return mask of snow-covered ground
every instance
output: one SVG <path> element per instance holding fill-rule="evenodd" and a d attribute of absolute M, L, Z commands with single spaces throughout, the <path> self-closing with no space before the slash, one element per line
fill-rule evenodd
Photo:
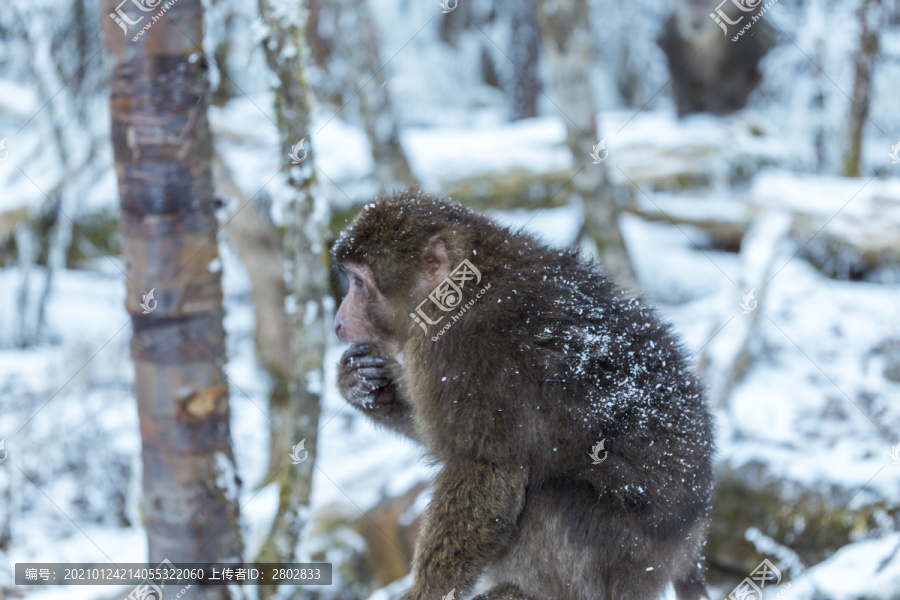
<path fill-rule="evenodd" d="M 0 428 L 10 455 L 0 470 L 0 483 L 11 495 L 0 499 L 0 512 L 10 513 L 14 545 L 0 553 L 0 586 L 11 585 L 13 563 L 32 561 L 141 561 L 146 559 L 140 520 L 140 447 L 129 357 L 130 322 L 124 310 L 122 275 L 113 265 L 100 272 L 66 270 L 54 277 L 43 342 L 29 349 L 0 348 Z M 895 507 L 900 494 L 900 468 L 888 454 L 900 440 L 900 383 L 883 374 L 898 362 L 900 284 L 831 280 L 797 255 L 799 244 L 790 241 L 773 253 L 777 272 L 765 286 L 765 297 L 753 311 L 762 311 L 749 343 L 752 362 L 725 407 L 717 407 L 719 460 L 733 468 L 760 462 L 771 476 L 823 490 L 852 490 L 853 498 Z M 744 313 L 746 256 L 714 248 L 703 230 L 627 214 L 620 222 L 645 295 L 673 325 L 697 361 L 746 331 L 753 313 Z M 329 347 L 312 510 L 358 516 L 386 496 L 396 496 L 432 475 L 415 445 L 374 427 L 345 404 L 334 387 L 334 366 L 343 347 Z M 249 277 L 225 238 L 221 239 L 234 446 L 243 489 L 240 503 L 248 557 L 254 555 L 268 529 L 278 501 L 275 485 L 256 490 L 266 466 L 268 385 L 255 355 Z M 560 120 L 545 118 L 517 124 L 454 130 L 416 128 L 403 132 L 417 174 L 427 189 L 439 190 L 442 181 L 520 167 L 540 173 L 567 167 Z M 684 216 L 735 219 L 764 199 L 775 212 L 808 205 L 821 212 L 823 224 L 841 207 L 840 197 L 852 202 L 827 227 L 857 227 L 864 235 L 872 202 L 899 211 L 895 182 L 874 182 L 872 195 L 850 201 L 863 183 L 768 172 L 736 191 L 719 184 L 695 195 L 645 189 L 654 206 Z M 610 171 L 645 169 L 643 181 L 710 164 L 677 151 L 689 139 L 691 149 L 715 153 L 725 135 L 732 155 L 723 166 L 750 155 L 767 165 L 785 140 L 747 136 L 741 119 L 676 121 L 668 113 L 643 113 L 634 118 L 610 147 Z M 819 565 L 795 565 L 790 582 L 790 598 L 887 598 L 900 588 L 900 558 L 896 532 L 873 535 L 862 529 L 859 537 Z M 211 115 L 219 147 L 245 194 L 253 196 L 280 166 L 273 126 L 247 102 L 237 101 Z M 335 118 L 317 137 L 315 161 L 354 200 L 366 197 L 372 167 L 368 143 L 359 130 Z M 518 209 L 491 213 L 502 223 L 532 231 L 555 244 L 573 244 L 583 217 L 577 206 L 539 210 Z M 9 267 L 0 271 L 0 315 L 5 326 L 13 322 L 21 272 Z M 791 555 L 767 536 L 747 534 L 760 553 L 787 564 Z M 55 588 L 30 594 L 31 598 L 98 597 L 104 592 L 83 588 Z M 288 193 L 278 178 L 267 186 L 277 220 L 282 215 Z M 610 112 L 600 122 L 625 125 L 629 116 Z"/>
<path fill-rule="evenodd" d="M 611 184 L 636 187 L 634 213 L 623 214 L 620 225 L 643 291 L 675 329 L 716 392 L 726 386 L 736 356 L 749 357 L 743 376 L 721 404 L 714 393 L 720 483 L 747 519 L 713 514 L 713 528 L 733 528 L 750 568 L 713 556 L 721 571 L 710 597 L 723 598 L 766 556 L 784 573 L 781 579 L 764 597 L 800 600 L 900 599 L 900 176 L 887 154 L 900 125 L 896 104 L 900 49 L 896 2 L 887 2 L 878 23 L 879 51 L 862 151 L 863 172 L 879 175 L 857 179 L 808 174 L 838 171 L 844 155 L 858 37 L 856 9 L 862 1 L 781 0 L 768 16 L 783 38 L 763 62 L 764 77 L 747 110 L 730 117 L 695 116 L 676 122 L 666 83 L 670 77 L 655 37 L 671 6 L 649 0 L 590 3 L 596 57 L 591 65 L 596 101 L 608 109 L 598 116 L 598 134 L 605 139 Z M 141 520 L 141 458 L 121 260 L 102 258 L 53 274 L 43 331 L 35 344 L 23 349 L 14 344 L 32 332 L 47 272 L 39 266 L 0 268 L 0 437 L 8 454 L 0 466 L 0 599 L 23 594 L 35 599 L 124 597 L 128 589 L 75 586 L 37 590 L 12 586 L 15 562 L 145 561 L 146 549 Z M 510 18 L 491 3 L 460 3 L 482 26 L 454 29 L 453 39 L 445 39 L 437 1 L 371 0 L 386 81 L 412 168 L 426 191 L 445 192 L 460 181 L 498 174 L 552 181 L 571 165 L 563 121 L 548 94 L 538 97 L 540 118 L 508 123 L 512 65 L 505 54 Z M 50 198 L 62 201 L 63 215 L 77 219 L 94 210 L 114 214 L 118 196 L 109 140 L 108 96 L 98 30 L 78 39 L 60 0 L 13 0 L 0 16 L 0 231 L 23 218 L 44 227 Z M 218 19 L 235 16 L 230 38 L 229 72 L 241 94 L 209 114 L 217 147 L 245 195 L 270 202 L 275 223 L 284 224 L 291 194 L 279 172 L 289 149 L 280 147 L 260 42 L 264 33 L 254 3 L 213 2 L 205 46 L 227 34 Z M 376 428 L 346 405 L 334 388 L 334 368 L 342 347 L 335 342 L 328 350 L 311 516 L 340 515 L 349 521 L 432 475 L 415 445 Z M 246 556 L 254 556 L 268 531 L 279 499 L 275 484 L 258 489 L 268 461 L 268 383 L 256 356 L 249 277 L 225 237 L 219 240 L 224 276 L 228 362 L 235 458 L 244 485 L 240 497 Z M 371 148 L 349 105 L 338 117 L 328 106 L 315 108 L 311 145 L 322 196 L 341 209 L 366 202 L 375 191 Z M 578 205 L 531 210 L 511 201 L 512 209 L 490 212 L 501 222 L 533 231 L 554 244 L 573 244 L 583 219 Z M 736 226 L 756 228 L 755 246 L 745 238 L 738 253 L 727 243 Z M 372 597 L 386 600 L 409 584 L 402 580 Z M 358 549 L 363 539 L 348 527 L 341 542 Z M 30 241 L 20 226 L 15 244 L 22 255 Z M 485 63 L 496 69 L 499 85 L 485 83 Z M 305 541 L 303 552 L 319 550 L 329 539 Z M 845 280 L 868 263 L 862 280 Z M 721 223 L 716 236 L 699 225 Z M 424 494 L 410 512 L 421 511 Z"/>

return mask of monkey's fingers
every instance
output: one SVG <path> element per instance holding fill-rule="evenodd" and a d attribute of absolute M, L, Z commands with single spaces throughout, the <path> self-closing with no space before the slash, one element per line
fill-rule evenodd
<path fill-rule="evenodd" d="M 352 358 L 348 359 L 348 365 L 356 369 L 376 368 L 383 369 L 387 364 L 387 360 L 382 358 L 368 357 L 364 357 L 360 358 Z"/>
<path fill-rule="evenodd" d="M 389 378 L 390 374 L 386 368 L 377 366 L 367 367 L 357 367 L 356 370 L 357 376 L 364 378 Z"/>
<path fill-rule="evenodd" d="M 388 388 L 389 382 L 385 381 L 371 380 L 359 380 L 349 391 L 347 398 L 352 404 L 361 405 L 374 400 L 380 394 L 380 390 L 384 390 Z"/>
<path fill-rule="evenodd" d="M 381 377 L 368 377 L 366 378 L 361 378 L 360 383 L 365 389 L 369 390 L 373 390 L 382 387 L 386 387 L 390 382 L 389 378 Z"/>
<path fill-rule="evenodd" d="M 350 357 L 363 356 L 369 354 L 372 348 L 370 344 L 366 343 L 359 343 L 353 345 L 345 351 L 343 357 L 346 359 Z"/>

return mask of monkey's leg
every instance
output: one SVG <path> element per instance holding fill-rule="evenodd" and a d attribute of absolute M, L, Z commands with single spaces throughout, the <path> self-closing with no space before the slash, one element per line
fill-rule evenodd
<path fill-rule="evenodd" d="M 559 478 L 528 488 L 525 505 L 518 522 L 517 532 L 508 549 L 489 568 L 487 574 L 492 581 L 509 582 L 529 596 L 542 600 L 655 600 L 674 577 L 686 572 L 687 555 L 680 559 L 681 547 L 672 541 L 654 542 L 644 534 L 646 515 L 632 513 L 615 504 L 600 500 L 596 491 L 588 482 Z"/>
<path fill-rule="evenodd" d="M 516 465 L 503 465 L 467 458 L 459 458 L 446 464 L 436 478 L 431 501 L 424 514 L 416 547 L 413 567 L 415 584 L 402 596 L 402 600 L 430 600 L 445 596 L 452 588 L 464 594 L 490 564 L 507 548 L 515 532 L 516 522 L 525 500 L 526 473 Z"/>
<path fill-rule="evenodd" d="M 487 592 L 476 597 L 472 600 L 536 600 L 535 598 L 527 596 L 517 587 L 512 584 L 502 584 L 493 588 Z"/>

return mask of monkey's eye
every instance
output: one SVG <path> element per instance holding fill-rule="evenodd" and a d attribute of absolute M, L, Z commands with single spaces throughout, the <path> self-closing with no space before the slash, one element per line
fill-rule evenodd
<path fill-rule="evenodd" d="M 364 283 L 364 281 L 360 276 L 356 275 L 351 275 L 350 280 L 354 286 L 361 287 L 363 287 Z"/>

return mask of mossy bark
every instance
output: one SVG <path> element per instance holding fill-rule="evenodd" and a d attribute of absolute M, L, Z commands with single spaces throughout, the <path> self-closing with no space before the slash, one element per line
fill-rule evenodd
<path fill-rule="evenodd" d="M 293 445 L 305 440 L 306 459 L 292 465 L 289 447 L 283 448 L 283 467 L 278 473 L 280 489 L 278 512 L 257 559 L 262 562 L 292 562 L 298 559 L 298 543 L 307 523 L 313 473 L 315 465 L 322 379 L 322 364 L 329 333 L 330 315 L 326 310 L 329 287 L 326 248 L 323 237 L 328 221 L 328 209 L 315 191 L 315 140 L 310 138 L 310 93 L 304 77 L 304 70 L 309 53 L 304 37 L 307 12 L 306 4 L 299 0 L 259 0 L 260 13 L 267 31 L 263 44 L 268 66 L 279 83 L 274 89 L 276 118 L 285 151 L 305 137 L 308 154 L 303 161 L 288 168 L 288 183 L 293 188 L 292 220 L 288 234 L 288 255 L 293 263 L 288 281 L 289 303 L 296 306 L 291 325 L 293 336 L 291 343 L 292 369 L 289 401 L 271 416 L 280 420 Z M 274 595 L 275 588 L 259 587 L 260 599 Z"/>

